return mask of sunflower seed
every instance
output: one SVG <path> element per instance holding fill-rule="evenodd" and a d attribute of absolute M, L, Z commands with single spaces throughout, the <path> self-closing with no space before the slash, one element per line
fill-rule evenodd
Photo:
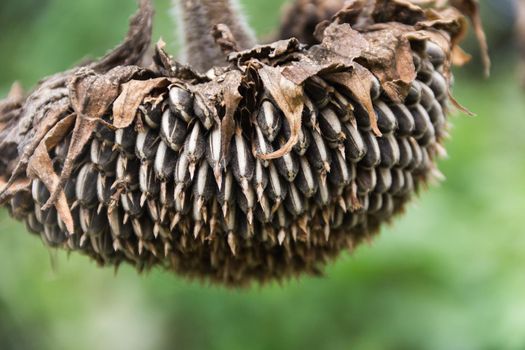
<path fill-rule="evenodd" d="M 203 127 L 208 130 L 212 127 L 214 123 L 213 114 L 209 107 L 206 104 L 204 97 L 197 93 L 194 97 L 194 102 L 193 107 L 195 116 L 199 119 Z"/>
<path fill-rule="evenodd" d="M 76 194 L 79 203 L 86 207 L 92 207 L 98 204 L 97 201 L 97 194 L 95 190 L 97 183 L 98 173 L 92 163 L 86 163 L 81 169 L 78 175 L 76 183 Z"/>
<path fill-rule="evenodd" d="M 400 151 L 397 142 L 395 138 L 392 134 L 385 134 L 381 137 L 377 138 L 378 143 L 381 155 L 381 160 L 380 164 L 384 167 L 391 168 L 399 163 L 400 155 Z"/>
<path fill-rule="evenodd" d="M 177 117 L 168 109 L 163 113 L 162 118 L 160 133 L 161 137 L 171 149 L 177 152 L 181 149 L 184 144 L 186 137 L 188 129 L 187 125 L 182 119 Z"/>
<path fill-rule="evenodd" d="M 274 207 L 279 206 L 284 200 L 286 196 L 287 192 L 287 188 L 278 173 L 278 171 L 272 161 L 268 167 L 269 171 L 269 195 L 272 200 L 275 204 Z"/>
<path fill-rule="evenodd" d="M 408 140 L 405 137 L 399 138 L 399 136 L 396 140 L 398 144 L 399 152 L 399 157 L 398 166 L 403 169 L 408 167 L 411 164 L 412 160 L 412 149 Z"/>
<path fill-rule="evenodd" d="M 422 91 L 421 83 L 419 81 L 415 80 L 410 85 L 410 87 L 407 95 L 405 99 L 404 104 L 407 106 L 411 106 L 415 105 L 419 103 L 421 99 Z"/>
<path fill-rule="evenodd" d="M 342 124 L 337 115 L 332 109 L 326 108 L 319 113 L 319 122 L 320 128 L 324 138 L 331 143 L 340 143 L 344 141 L 345 137 L 343 130 Z"/>
<path fill-rule="evenodd" d="M 351 123 L 347 122 L 348 123 L 343 124 L 343 130 L 345 133 L 345 143 L 344 141 L 345 149 L 345 154 L 347 159 L 353 162 L 357 162 L 361 160 L 365 156 L 366 152 L 366 146 L 362 137 L 357 128 Z"/>
<path fill-rule="evenodd" d="M 356 182 L 357 184 L 358 193 L 363 194 L 367 194 L 371 192 L 375 189 L 377 182 L 377 178 L 375 169 L 369 169 L 358 167 L 357 170 Z"/>
<path fill-rule="evenodd" d="M 222 142 L 221 131 L 219 127 L 214 127 L 211 131 L 208 136 L 208 140 L 206 148 L 206 158 L 209 164 L 212 169 L 215 180 L 219 188 L 221 188 L 222 182 L 222 168 L 221 164 L 222 150 Z"/>
<path fill-rule="evenodd" d="M 343 157 L 339 152 L 335 152 L 335 154 L 333 158 L 334 160 L 332 164 L 330 175 L 328 178 L 334 186 L 342 188 L 349 185 L 353 179 L 354 175 L 351 169 L 348 165 Z"/>
<path fill-rule="evenodd" d="M 430 60 L 430 61 L 436 69 L 439 69 L 444 63 L 446 59 L 446 55 L 441 47 L 433 42 L 429 41 L 426 41 L 426 46 L 425 51 Z"/>
<path fill-rule="evenodd" d="M 374 109 L 378 117 L 377 121 L 379 129 L 383 133 L 388 133 L 394 131 L 397 127 L 397 121 L 395 116 L 390 108 L 384 102 L 380 101 L 376 101 Z"/>
<path fill-rule="evenodd" d="M 117 154 L 113 149 L 112 145 L 100 141 L 94 138 L 91 144 L 90 151 L 90 157 L 92 162 L 100 171 L 111 172 L 115 167 L 115 162 Z"/>
<path fill-rule="evenodd" d="M 412 134 L 414 138 L 418 139 L 422 138 L 429 129 L 433 127 L 429 116 L 425 108 L 421 105 L 416 105 L 410 109 L 411 113 L 414 118 L 415 124 L 415 128 Z"/>
<path fill-rule="evenodd" d="M 108 206 L 111 202 L 111 198 L 114 192 L 111 187 L 115 181 L 115 177 L 107 176 L 99 172 L 97 179 L 97 187 L 96 191 L 98 200 L 101 204 Z"/>
<path fill-rule="evenodd" d="M 205 152 L 206 148 L 206 142 L 204 138 L 204 135 L 201 129 L 201 125 L 199 122 L 195 122 L 189 134 L 186 139 L 183 152 L 186 156 L 188 160 L 188 167 L 190 179 L 193 179 L 195 169 L 197 165 L 203 156 Z"/>
<path fill-rule="evenodd" d="M 268 141 L 273 142 L 279 131 L 281 127 L 282 121 L 282 116 L 280 111 L 276 108 L 272 102 L 268 100 L 264 100 L 261 105 L 261 106 L 257 115 L 257 122 L 260 127 L 262 132 Z"/>
<path fill-rule="evenodd" d="M 397 130 L 397 134 L 404 136 L 408 136 L 412 134 L 415 128 L 415 123 L 414 118 L 409 109 L 405 105 L 401 104 L 397 104 L 393 105 L 389 105 L 396 118 L 398 127 Z"/>
<path fill-rule="evenodd" d="M 155 175 L 155 172 L 152 166 L 146 163 L 143 163 L 140 168 L 139 175 L 139 183 L 140 189 L 143 195 L 141 199 L 142 204 L 147 198 L 151 198 L 157 196 L 160 191 L 160 183 L 158 179 Z"/>
<path fill-rule="evenodd" d="M 233 143 L 231 149 L 232 155 L 231 162 L 233 173 L 243 192 L 247 192 L 254 173 L 254 160 L 249 148 L 248 143 L 242 134 L 238 129 L 233 139 Z"/>
<path fill-rule="evenodd" d="M 193 97 L 191 93 L 185 89 L 181 87 L 177 86 L 171 86 L 169 94 L 169 101 L 170 107 L 173 113 L 179 116 L 187 123 L 191 122 L 193 118 Z"/>
<path fill-rule="evenodd" d="M 289 186 L 288 195 L 284 203 L 285 206 L 288 211 L 293 217 L 297 217 L 303 213 L 305 209 L 304 204 L 304 199 L 300 192 L 297 188 L 294 183 L 290 183 Z"/>
<path fill-rule="evenodd" d="M 133 128 L 133 125 L 123 129 L 117 129 L 115 132 L 115 147 L 121 152 L 127 155 L 131 155 L 135 153 L 134 152 L 136 141 L 136 133 Z"/>
<path fill-rule="evenodd" d="M 255 137 L 253 140 L 255 147 L 256 156 L 257 155 L 263 155 L 271 153 L 275 150 L 274 149 L 270 142 L 266 139 L 260 127 L 256 125 L 255 128 Z M 270 161 L 266 160 L 262 160 L 264 166 L 267 167 Z"/>
<path fill-rule="evenodd" d="M 290 152 L 277 159 L 276 158 L 275 162 L 277 169 L 283 178 L 289 182 L 293 182 L 295 179 L 299 171 L 299 166 L 298 157 L 294 152 Z M 285 144 L 286 140 L 282 139 L 281 138 L 280 143 L 281 148 Z"/>
<path fill-rule="evenodd" d="M 161 181 L 166 181 L 173 172 L 177 161 L 177 155 L 163 140 L 159 144 L 155 158 L 154 165 L 154 171 L 157 178 Z"/>
<path fill-rule="evenodd" d="M 40 206 L 43 206 L 48 200 L 50 196 L 50 194 L 45 185 L 38 179 L 34 179 L 32 182 L 32 197 L 36 203 Z"/>
<path fill-rule="evenodd" d="M 306 157 L 302 156 L 299 161 L 300 165 L 300 170 L 295 181 L 299 189 L 304 195 L 305 197 L 310 198 L 314 196 L 317 190 L 317 180 Z"/>
<path fill-rule="evenodd" d="M 142 161 L 144 162 L 153 160 L 155 156 L 160 139 L 157 132 L 153 129 L 145 128 L 145 130 L 137 134 L 135 152 L 136 156 Z"/>
<path fill-rule="evenodd" d="M 434 72 L 433 75 L 432 84 L 431 82 L 430 87 L 434 93 L 435 96 L 438 101 L 440 101 L 444 100 L 447 96 L 448 92 L 448 88 L 447 83 L 443 75 L 438 72 Z"/>
<path fill-rule="evenodd" d="M 308 159 L 311 165 L 316 169 L 318 173 L 323 173 L 325 174 L 330 171 L 331 158 L 331 154 L 328 149 L 320 133 L 314 129 L 311 132 L 311 138 L 312 142 L 306 153 Z"/>
<path fill-rule="evenodd" d="M 421 65 L 419 70 L 417 73 L 417 79 L 423 83 L 427 85 L 430 85 L 432 81 L 434 70 L 434 68 L 430 62 L 431 61 L 425 60 L 421 60 Z"/>
<path fill-rule="evenodd" d="M 366 147 L 367 151 L 360 163 L 363 167 L 372 168 L 377 166 L 381 161 L 381 155 L 379 145 L 377 139 L 373 134 L 374 133 L 370 132 L 362 132 L 361 134 L 364 140 Z"/>

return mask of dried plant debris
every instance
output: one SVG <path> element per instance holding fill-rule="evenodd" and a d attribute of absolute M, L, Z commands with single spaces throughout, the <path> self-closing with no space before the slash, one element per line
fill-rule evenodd
<path fill-rule="evenodd" d="M 229 66 L 214 68 L 204 76 L 174 61 L 159 42 L 153 57 L 146 57 L 151 34 L 152 12 L 149 2 L 143 0 L 124 43 L 102 59 L 43 80 L 26 98 L 16 84 L 8 98 L 0 102 L 0 139 L 1 199 L 14 217 L 27 223 L 28 230 L 41 236 L 46 245 L 84 253 L 104 265 L 131 264 L 144 271 L 157 265 L 180 274 L 238 287 L 257 281 L 283 280 L 301 273 L 319 274 L 324 264 L 343 251 L 371 238 L 382 225 L 404 210 L 406 203 L 431 180 L 440 178 L 435 159 L 445 153 L 442 143 L 447 136 L 452 62 L 458 61 L 459 42 L 465 31 L 465 19 L 457 7 L 423 7 L 401 0 L 368 2 L 350 1 L 326 22 L 321 17 L 316 30 L 308 27 L 318 44 L 290 38 L 240 52 L 227 27 L 217 25 L 213 34 L 229 59 Z M 141 62 L 154 62 L 147 68 L 141 67 Z"/>

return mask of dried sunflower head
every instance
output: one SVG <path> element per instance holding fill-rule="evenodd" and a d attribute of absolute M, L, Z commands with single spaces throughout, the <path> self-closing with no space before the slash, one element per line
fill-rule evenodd
<path fill-rule="evenodd" d="M 374 235 L 383 223 L 389 222 L 430 179 L 439 175 L 435 159 L 444 153 L 442 143 L 447 134 L 447 113 L 450 102 L 451 63 L 462 58 L 457 43 L 464 31 L 465 20 L 456 7 L 425 9 L 405 1 L 349 2 L 333 17 L 320 16 L 315 32 L 308 33 L 317 44 L 292 38 L 243 50 L 226 24 L 215 26 L 213 36 L 224 54 L 224 63 L 203 74 L 173 60 L 158 43 L 152 60 L 146 57 L 151 35 L 152 11 L 148 1 L 143 0 L 125 41 L 101 60 L 58 74 L 41 82 L 26 98 L 16 87 L 0 107 L 0 167 L 4 184 L 1 198 L 14 217 L 25 222 L 30 231 L 40 235 L 47 246 L 82 252 L 104 265 L 132 264 L 141 270 L 159 266 L 183 275 L 236 286 L 256 281 L 283 279 L 302 273 L 318 274 L 326 262 Z M 154 62 L 147 68 L 139 65 L 147 60 Z"/>

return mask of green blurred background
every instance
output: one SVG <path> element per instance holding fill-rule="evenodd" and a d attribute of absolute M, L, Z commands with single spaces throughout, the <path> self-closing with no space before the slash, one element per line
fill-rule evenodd
<path fill-rule="evenodd" d="M 86 258 L 45 249 L 42 243 L 2 211 L 0 215 L 0 349 L 311 349 L 525 349 L 525 136 L 525 93 L 519 89 L 512 33 L 513 10 L 510 1 L 482 1 L 495 66 L 491 80 L 483 80 L 476 59 L 469 67 L 457 72 L 455 94 L 460 101 L 479 115 L 475 118 L 454 116 L 453 138 L 448 142 L 449 159 L 441 161 L 441 168 L 448 180 L 420 197 L 393 227 L 386 227 L 372 244 L 360 247 L 352 256 L 346 254 L 328 268 L 324 278 L 309 278 L 247 291 L 234 291 L 189 282 L 159 270 L 140 277 L 131 268 L 122 268 L 116 276 L 111 269 L 100 269 Z M 131 0 L 1 0 L 0 6 L 0 92 L 3 97 L 16 78 L 28 89 L 42 77 L 67 68 L 87 57 L 99 56 L 117 44 L 126 32 L 128 18 L 135 11 L 136 3 Z M 261 35 L 267 35 L 277 26 L 282 0 L 244 0 L 245 7 L 254 26 Z M 155 0 L 157 11 L 154 40 L 162 36 L 174 52 L 176 35 L 171 21 L 169 0 Z M 471 53 L 477 54 L 477 46 L 470 40 L 466 46 Z"/>

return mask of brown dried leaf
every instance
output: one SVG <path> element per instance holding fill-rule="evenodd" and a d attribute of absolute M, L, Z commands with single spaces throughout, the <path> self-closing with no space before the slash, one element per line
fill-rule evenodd
<path fill-rule="evenodd" d="M 452 64 L 456 66 L 460 66 L 460 67 L 471 61 L 472 57 L 471 55 L 467 53 L 459 46 L 454 46 L 452 50 L 451 55 Z"/>
<path fill-rule="evenodd" d="M 294 53 L 300 51 L 301 45 L 296 38 L 291 38 L 286 40 L 282 40 L 266 45 L 258 45 L 251 49 L 233 53 L 228 56 L 228 61 L 235 62 L 239 65 L 243 65 L 246 62 L 252 59 L 257 59 L 263 61 L 271 61 Z"/>
<path fill-rule="evenodd" d="M 227 74 L 223 83 L 223 102 L 225 110 L 225 115 L 221 121 L 221 162 L 224 163 L 226 155 L 228 154 L 230 142 L 235 132 L 235 121 L 234 116 L 242 99 L 242 96 L 239 91 L 239 88 L 242 82 L 242 74 L 238 71 L 233 71 Z"/>
<path fill-rule="evenodd" d="M 153 60 L 158 71 L 160 76 L 171 77 L 187 81 L 200 82 L 205 82 L 210 80 L 204 75 L 200 74 L 192 69 L 190 66 L 184 65 L 178 62 L 173 60 L 172 56 L 168 54 L 165 50 L 166 44 L 161 38 L 156 45 Z"/>
<path fill-rule="evenodd" d="M 5 187 L 0 192 L 0 203 L 5 200 L 9 188 L 26 169 L 30 158 L 34 153 L 38 146 L 47 134 L 62 118 L 69 108 L 69 103 L 66 99 L 62 99 L 43 108 L 43 117 L 41 123 L 37 123 L 35 126 L 35 130 L 30 134 L 32 138 L 28 138 L 28 144 L 23 147 L 23 151 L 18 160 Z M 17 137 L 19 146 L 24 140 L 20 140 L 17 128 L 14 128 L 12 133 L 11 133 L 2 140 L 2 143 L 11 142 L 16 142 Z"/>
<path fill-rule="evenodd" d="M 346 89 L 364 108 L 368 113 L 373 131 L 376 136 L 381 136 L 382 134 L 378 127 L 377 120 L 377 116 L 375 112 L 371 96 L 371 91 L 373 84 L 374 77 L 369 70 L 358 64 L 357 63 L 352 71 L 329 74 L 324 77 L 327 80 L 337 84 Z"/>
<path fill-rule="evenodd" d="M 481 56 L 484 67 L 484 73 L 487 78 L 490 75 L 491 63 L 490 57 L 488 52 L 488 48 L 487 39 L 484 31 L 480 13 L 479 8 L 479 2 L 476 0 L 450 0 L 450 4 L 460 10 L 460 12 L 470 18 L 474 29 L 475 34 L 479 43 L 481 52 Z"/>
<path fill-rule="evenodd" d="M 20 192 L 25 191 L 30 191 L 31 187 L 31 180 L 26 178 L 21 179 L 17 180 L 11 185 L 10 185 L 8 189 L 6 189 L 7 184 L 8 183 L 3 180 L 5 179 L 0 178 L 0 191 L 4 191 L 5 188 L 6 190 L 6 198 L 9 198 L 15 195 Z"/>
<path fill-rule="evenodd" d="M 365 66 L 379 79 L 386 94 L 393 100 L 398 102 L 402 102 L 408 92 L 410 84 L 416 77 L 416 72 L 413 60 L 410 43 L 405 36 L 406 28 L 392 25 L 388 25 L 388 29 L 381 29 L 363 34 L 369 43 L 369 49 L 363 52 L 360 62 L 365 61 Z M 386 25 L 377 25 L 377 28 L 382 28 Z"/>
<path fill-rule="evenodd" d="M 257 155 L 260 159 L 266 160 L 279 158 L 291 151 L 293 147 L 297 142 L 302 123 L 302 114 L 304 106 L 304 94 L 302 86 L 296 84 L 284 77 L 282 73 L 282 68 L 274 67 L 263 65 L 258 71 L 261 81 L 277 105 L 281 110 L 290 126 L 291 131 L 289 140 L 278 150 L 269 154 Z"/>
<path fill-rule="evenodd" d="M 80 68 L 68 84 L 71 103 L 76 115 L 76 121 L 67 155 L 60 177 L 59 183 L 53 191 L 49 189 L 51 193 L 49 200 L 41 209 L 46 210 L 55 203 L 65 182 L 70 176 L 74 166 L 76 159 L 90 139 L 101 118 L 108 110 L 110 106 L 118 96 L 120 85 L 138 75 L 145 74 L 144 70 L 135 66 L 120 66 L 111 70 L 105 74 L 97 74 L 92 70 L 88 68 Z"/>
<path fill-rule="evenodd" d="M 59 121 L 40 143 L 35 152 L 30 159 L 28 165 L 27 173 L 30 178 L 39 178 L 51 192 L 58 192 L 56 203 L 55 205 L 59 216 L 66 226 L 69 234 L 74 233 L 74 221 L 64 192 L 59 188 L 60 178 L 54 171 L 52 161 L 48 151 L 57 145 L 57 143 L 67 135 L 75 121 L 75 115 L 72 114 Z"/>
<path fill-rule="evenodd" d="M 145 97 L 149 95 L 153 91 L 159 89 L 166 89 L 170 83 L 170 80 L 166 78 L 155 78 L 157 79 L 143 80 L 132 80 L 122 85 L 122 91 L 113 104 L 113 126 L 119 129 L 128 127 L 134 121 L 139 107 L 142 103 Z"/>
<path fill-rule="evenodd" d="M 345 23 L 346 24 L 332 24 L 326 28 L 323 34 L 323 39 L 321 46 L 331 53 L 341 56 L 347 59 L 354 59 L 361 56 L 364 51 L 370 50 L 369 43 L 363 35 L 357 31 L 353 29 L 350 25 Z M 333 55 L 329 58 L 334 59 Z"/>

